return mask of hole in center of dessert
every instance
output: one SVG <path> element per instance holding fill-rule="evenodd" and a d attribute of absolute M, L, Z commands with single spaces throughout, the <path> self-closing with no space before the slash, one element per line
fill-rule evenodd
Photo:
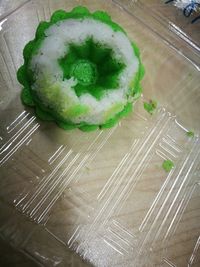
<path fill-rule="evenodd" d="M 85 86 L 91 85 L 96 83 L 97 77 L 97 70 L 96 65 L 88 60 L 82 59 L 78 60 L 72 65 L 70 72 L 72 77 L 73 77 L 78 80 L 79 83 Z"/>

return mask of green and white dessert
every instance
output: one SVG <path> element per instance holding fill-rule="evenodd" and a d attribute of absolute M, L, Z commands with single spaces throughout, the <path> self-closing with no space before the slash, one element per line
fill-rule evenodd
<path fill-rule="evenodd" d="M 135 44 L 129 40 L 125 31 L 117 24 L 113 22 L 108 14 L 102 11 L 97 11 L 91 14 L 87 8 L 78 6 L 68 13 L 62 10 L 55 11 L 51 18 L 50 22 L 41 22 L 38 27 L 36 32 L 35 39 L 29 42 L 24 49 L 24 63 L 19 69 L 17 74 L 19 82 L 24 86 L 21 96 L 24 104 L 35 107 L 37 116 L 44 120 L 53 120 L 61 127 L 65 129 L 79 128 L 86 131 L 94 130 L 98 128 L 107 128 L 116 124 L 120 118 L 129 113 L 132 109 L 132 102 L 139 97 L 141 93 L 141 89 L 140 82 L 144 73 L 144 69 L 141 63 L 139 50 Z"/>

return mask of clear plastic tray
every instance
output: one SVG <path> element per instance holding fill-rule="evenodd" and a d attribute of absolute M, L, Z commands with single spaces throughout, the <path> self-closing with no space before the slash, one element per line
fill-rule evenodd
<path fill-rule="evenodd" d="M 0 181 L 1 217 L 0 235 L 42 265 L 49 266 L 81 266 L 85 264 L 70 251 L 74 251 L 89 263 L 95 266 L 189 266 L 196 267 L 200 265 L 200 178 L 199 174 L 200 148 L 198 133 L 200 129 L 199 57 L 189 42 L 181 42 L 181 38 L 152 15 L 144 12 L 145 6 L 139 1 L 59 1 L 30 1 L 11 14 L 1 23 L 0 42 L 0 88 L 1 92 L 0 111 Z M 112 129 L 87 133 L 76 130 L 66 132 L 51 123 L 42 122 L 36 119 L 32 110 L 22 106 L 19 95 L 21 88 L 16 79 L 16 70 L 22 63 L 22 51 L 25 44 L 33 37 L 39 21 L 48 19 L 53 11 L 62 8 L 68 10 L 78 4 L 86 5 L 91 10 L 102 9 L 108 11 L 114 20 L 121 24 L 126 30 L 129 36 L 139 45 L 146 72 L 143 82 L 144 96 L 136 103 L 134 113 L 122 121 Z M 159 103 L 159 108 L 152 117 L 143 108 L 143 100 L 156 99 Z M 162 164 L 165 159 L 171 159 L 176 166 L 168 173 L 163 170 Z M 187 135 L 188 130 L 194 130 L 196 136 L 190 139 Z"/>
<path fill-rule="evenodd" d="M 144 9 L 148 10 L 155 19 L 159 20 L 159 22 L 163 24 L 163 23 L 167 25 L 167 28 L 171 31 L 175 32 L 177 36 L 187 43 L 190 44 L 197 53 L 200 51 L 200 34 L 199 30 L 200 22 L 199 14 L 200 16 L 199 10 L 196 5 L 198 1 L 172 1 L 162 0 L 164 1 L 156 0 L 147 1 L 143 0 L 140 0 L 139 3 Z M 180 2 L 184 2 L 184 6 L 182 3 L 182 6 Z"/>

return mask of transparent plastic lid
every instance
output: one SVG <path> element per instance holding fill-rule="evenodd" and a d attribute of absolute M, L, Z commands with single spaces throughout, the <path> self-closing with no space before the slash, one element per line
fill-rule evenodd
<path fill-rule="evenodd" d="M 153 12 L 161 16 L 161 10 L 167 10 L 168 6 L 161 1 L 153 1 L 146 3 L 139 1 L 63 1 L 38 1 L 29 1 L 5 18 L 1 25 L 0 38 L 0 89 L 1 93 L 0 108 L 0 210 L 0 235 L 18 249 L 43 266 L 84 266 L 90 264 L 101 267 L 106 266 L 185 266 L 198 267 L 200 263 L 200 156 L 199 125 L 200 109 L 199 105 L 200 95 L 199 55 L 193 45 L 198 45 L 195 33 L 185 40 L 154 16 Z M 78 4 L 84 5 L 91 10 L 106 10 L 113 19 L 125 28 L 129 36 L 140 47 L 142 60 L 146 70 L 143 82 L 143 96 L 135 105 L 134 112 L 111 129 L 85 133 L 78 130 L 64 131 L 52 123 L 39 121 L 35 116 L 33 110 L 25 107 L 21 104 L 20 95 L 21 87 L 16 78 L 16 71 L 23 61 L 22 52 L 25 44 L 33 38 L 39 21 L 48 20 L 53 12 L 58 9 L 69 10 Z M 144 101 L 155 100 L 160 104 L 155 114 L 151 115 L 144 110 Z M 165 160 L 173 161 L 174 167 L 168 172 L 162 167 Z M 165 18 L 169 26 L 174 20 L 170 10 Z M 175 7 L 169 6 L 176 15 Z M 82 262 L 77 255 L 87 262 Z"/>

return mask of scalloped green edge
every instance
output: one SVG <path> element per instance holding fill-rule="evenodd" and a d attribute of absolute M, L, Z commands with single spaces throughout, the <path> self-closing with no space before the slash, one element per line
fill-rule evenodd
<path fill-rule="evenodd" d="M 20 83 L 24 86 L 21 93 L 21 99 L 23 104 L 31 107 L 35 107 L 35 112 L 37 117 L 42 120 L 49 121 L 55 121 L 59 127 L 68 130 L 78 128 L 83 131 L 93 131 L 99 128 L 101 129 L 110 128 L 117 124 L 119 120 L 123 117 L 128 115 L 132 110 L 132 103 L 128 103 L 124 108 L 124 109 L 103 125 L 90 125 L 85 123 L 75 124 L 70 122 L 62 121 L 57 118 L 57 115 L 53 113 L 53 111 L 44 110 L 38 99 L 35 98 L 31 89 L 31 85 L 33 82 L 31 73 L 27 71 L 27 67 L 32 55 L 39 47 L 41 43 L 45 37 L 45 31 L 52 25 L 62 20 L 73 18 L 92 18 L 103 22 L 110 26 L 115 31 L 120 31 L 126 34 L 123 28 L 116 23 L 112 21 L 108 13 L 101 11 L 96 11 L 92 14 L 86 7 L 80 6 L 76 6 L 71 12 L 67 12 L 63 10 L 58 10 L 53 13 L 49 22 L 45 21 L 41 22 L 38 26 L 36 31 L 35 38 L 26 44 L 23 51 L 24 63 L 17 71 L 17 78 Z M 142 91 L 142 87 L 140 86 L 140 82 L 143 77 L 145 72 L 144 67 L 141 62 L 139 49 L 133 42 L 132 45 L 135 54 L 139 61 L 139 67 L 129 88 L 133 88 L 132 94 L 134 99 L 138 99 L 140 96 Z"/>

